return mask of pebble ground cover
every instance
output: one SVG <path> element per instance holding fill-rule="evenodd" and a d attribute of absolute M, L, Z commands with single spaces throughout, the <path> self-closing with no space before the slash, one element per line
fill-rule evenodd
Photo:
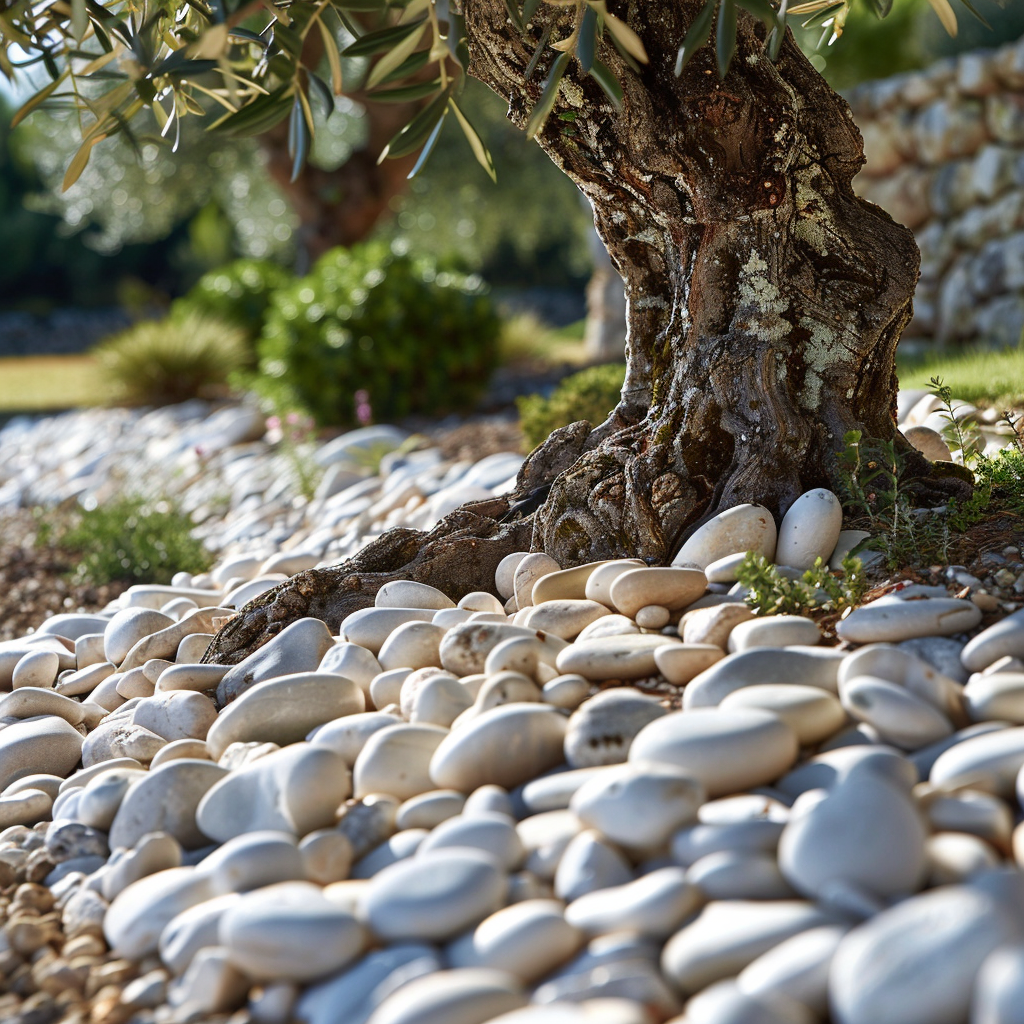
<path fill-rule="evenodd" d="M 303 568 L 339 562 L 390 525 L 428 527 L 460 503 L 511 489 L 521 457 L 509 452 L 469 462 L 410 447 L 396 428 L 371 427 L 299 453 L 324 472 L 312 498 L 295 496 L 296 452 L 268 449 L 253 411 L 192 405 L 152 413 L 90 412 L 12 424 L 0 432 L 0 505 L 94 501 L 159 480 L 191 512 L 218 559 L 209 571 L 131 587 L 98 612 L 58 611 L 0 649 L 0 1018 L 21 1023 L 180 1024 L 201 1021 L 332 1024 L 1002 1024 L 1020 1021 L 1024 992 L 1024 624 L 1024 563 L 1019 542 L 986 551 L 975 567 L 939 565 L 924 583 L 878 577 L 868 600 L 838 619 L 754 614 L 736 580 L 744 552 L 754 551 L 793 576 L 822 559 L 836 568 L 860 534 L 844 531 L 839 499 L 824 489 L 805 493 L 780 522 L 752 503 L 728 510 L 691 536 L 669 568 L 624 560 L 564 569 L 542 554 L 515 553 L 500 565 L 492 589 L 455 600 L 422 584 L 392 582 L 333 635 L 319 619 L 299 619 L 236 667 L 200 664 L 213 631 L 250 598 Z M 924 393 L 900 396 L 904 427 L 932 457 L 941 457 L 942 409 Z M 992 419 L 984 434 L 991 450 L 1007 442 Z"/>

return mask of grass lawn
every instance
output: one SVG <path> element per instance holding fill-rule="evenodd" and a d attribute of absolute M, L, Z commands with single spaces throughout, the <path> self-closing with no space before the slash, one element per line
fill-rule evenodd
<path fill-rule="evenodd" d="M 105 385 L 103 376 L 94 359 L 87 355 L 31 356 L 0 359 L 0 413 L 44 411 L 103 404 L 109 397 L 109 390 Z"/>
<path fill-rule="evenodd" d="M 936 353 L 923 359 L 909 360 L 897 359 L 897 369 L 901 387 L 907 389 L 928 387 L 930 378 L 939 376 L 951 389 L 954 397 L 968 402 L 1003 408 L 1013 406 L 1019 408 L 1024 404 L 1024 348 L 1017 347 L 996 351 L 969 350 L 959 353 Z"/>
<path fill-rule="evenodd" d="M 89 355 L 12 357 L 0 359 L 0 413 L 45 411 L 106 404 L 112 394 L 96 361 Z M 1024 407 L 1024 347 L 996 351 L 966 351 L 959 353 L 941 353 L 913 360 L 897 359 L 897 366 L 901 388 L 927 388 L 931 377 L 940 376 L 959 400 L 998 407 Z M 502 338 L 503 360 L 582 364 L 586 361 L 582 342 L 583 322 L 554 331 L 529 316 L 511 319 Z"/>

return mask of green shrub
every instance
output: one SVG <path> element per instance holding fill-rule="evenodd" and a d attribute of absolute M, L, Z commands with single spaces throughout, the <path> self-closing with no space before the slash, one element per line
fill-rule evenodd
<path fill-rule="evenodd" d="M 247 351 L 243 331 L 220 320 L 194 311 L 189 311 L 179 316 L 157 321 L 143 321 L 100 343 L 93 351 L 115 391 L 116 400 L 130 404 L 153 405 L 171 404 L 196 397 L 215 397 L 225 392 L 229 375 L 245 365 Z"/>
<path fill-rule="evenodd" d="M 180 315 L 189 310 L 195 310 L 217 318 L 243 330 L 250 342 L 259 336 L 272 293 L 287 286 L 293 277 L 281 266 L 269 260 L 251 259 L 240 259 L 203 275 L 186 295 L 175 303 L 175 315 Z"/>
<path fill-rule="evenodd" d="M 279 409 L 301 409 L 311 414 L 319 425 L 349 425 L 356 421 L 391 420 L 415 413 L 435 415 L 472 407 L 497 363 L 499 320 L 478 279 L 438 271 L 425 261 L 394 253 L 381 242 L 335 250 L 324 255 L 305 278 L 274 294 L 258 344 L 259 372 L 251 384 Z"/>
<path fill-rule="evenodd" d="M 171 501 L 127 497 L 92 508 L 75 511 L 70 521 L 48 522 L 44 519 L 37 533 L 37 543 L 52 544 L 71 555 L 80 557 L 74 572 L 75 581 L 99 585 L 119 580 L 135 583 L 169 583 L 175 572 L 184 571 L 195 573 L 205 571 L 212 563 L 212 556 L 192 533 L 192 520 Z"/>
<path fill-rule="evenodd" d="M 625 375 L 625 364 L 607 364 L 589 368 L 566 377 L 548 399 L 536 394 L 517 399 L 522 430 L 527 444 L 531 449 L 542 443 L 556 428 L 584 419 L 596 426 L 603 422 L 618 403 Z"/>

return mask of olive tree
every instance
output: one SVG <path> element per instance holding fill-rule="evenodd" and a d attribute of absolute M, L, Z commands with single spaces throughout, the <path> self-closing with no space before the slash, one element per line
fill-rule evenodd
<path fill-rule="evenodd" d="M 333 628 L 392 578 L 430 582 L 453 597 L 492 586 L 497 563 L 512 550 L 543 550 L 563 566 L 627 555 L 666 565 L 697 526 L 735 503 L 760 502 L 779 515 L 807 488 L 837 485 L 838 453 L 848 430 L 895 444 L 904 457 L 907 490 L 939 502 L 969 486 L 951 465 L 928 463 L 898 434 L 895 423 L 895 346 L 911 315 L 919 258 L 911 231 L 853 193 L 851 181 L 863 162 L 862 142 L 847 105 L 816 72 L 786 29 L 790 15 L 817 17 L 827 34 L 840 35 L 850 0 L 816 0 L 777 8 L 767 0 L 465 0 L 258 0 L 183 0 L 179 3 L 17 0 L 0 15 L 0 67 L 12 73 L 14 44 L 48 69 L 53 80 L 25 106 L 69 96 L 85 111 L 85 142 L 67 170 L 70 182 L 104 136 L 131 129 L 132 116 L 148 106 L 171 137 L 183 117 L 218 105 L 221 129 L 238 134 L 266 130 L 287 119 L 291 157 L 299 168 L 311 140 L 310 93 L 344 90 L 335 17 L 357 38 L 344 53 L 374 59 L 361 88 L 384 99 L 425 102 L 386 147 L 388 157 L 425 159 L 448 117 L 459 122 L 477 159 L 492 172 L 490 157 L 458 103 L 465 74 L 478 78 L 508 102 L 508 114 L 577 185 L 593 206 L 597 227 L 626 286 L 627 372 L 619 403 L 603 424 L 576 423 L 557 431 L 527 458 L 512 496 L 463 506 L 427 533 L 392 529 L 340 567 L 304 572 L 253 602 L 220 633 L 207 658 L 234 662 L 300 615 L 320 616 Z M 304 56 L 313 39 L 323 52 L 326 80 Z M 947 0 L 930 0 L 951 31 L 957 22 Z M 883 17 L 893 0 L 866 0 Z"/>

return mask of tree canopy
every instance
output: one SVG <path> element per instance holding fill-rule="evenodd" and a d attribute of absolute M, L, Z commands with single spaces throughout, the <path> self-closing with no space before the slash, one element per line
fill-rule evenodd
<path fill-rule="evenodd" d="M 147 142 L 165 140 L 177 148 L 186 119 L 201 116 L 211 128 L 237 137 L 258 134 L 288 119 L 289 150 L 296 175 L 310 152 L 314 134 L 313 103 L 332 109 L 335 97 L 358 88 L 379 102 L 421 101 L 418 111 L 393 137 L 380 157 L 398 158 L 421 152 L 412 174 L 425 162 L 449 117 L 461 128 L 477 161 L 494 177 L 494 160 L 460 102 L 469 56 L 464 17 L 449 0 L 106 0 L 16 0 L 0 12 L 0 70 L 10 81 L 32 73 L 37 90 L 14 116 L 15 124 L 41 106 L 75 110 L 82 124 L 82 143 L 63 174 L 64 189 L 80 178 L 97 143 L 121 133 L 138 150 Z M 528 137 L 540 133 L 553 110 L 566 70 L 575 62 L 580 73 L 593 79 L 614 106 L 622 100 L 622 86 L 606 55 L 615 50 L 619 58 L 613 65 L 638 70 L 649 59 L 641 38 L 602 0 L 504 0 L 510 29 L 529 41 L 534 53 L 528 73 L 538 79 L 538 97 L 525 123 Z M 775 60 L 790 19 L 821 28 L 823 40 L 838 39 L 855 0 L 780 0 L 708 0 L 677 42 L 676 76 L 700 47 L 713 44 L 719 73 L 723 78 L 735 53 L 738 7 L 765 23 L 767 52 Z M 955 35 L 958 20 L 949 0 L 928 0 L 948 32 Z M 890 14 L 894 0 L 862 0 L 880 19 Z M 569 119 L 559 130 L 570 137 L 575 128 Z M 970 0 L 958 0 L 982 21 Z"/>

